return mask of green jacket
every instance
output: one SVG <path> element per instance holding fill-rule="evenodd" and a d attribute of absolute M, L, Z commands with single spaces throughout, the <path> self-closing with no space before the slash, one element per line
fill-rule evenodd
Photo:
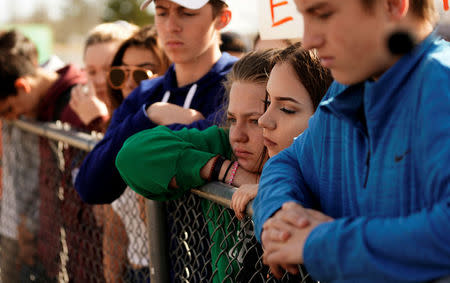
<path fill-rule="evenodd" d="M 180 197 L 190 189 L 204 185 L 207 181 L 200 177 L 200 169 L 213 157 L 220 154 L 227 158 L 231 158 L 232 152 L 228 136 L 228 131 L 214 126 L 202 131 L 195 129 L 185 129 L 178 131 L 172 131 L 166 127 L 160 126 L 136 134 L 127 139 L 116 158 L 116 166 L 125 182 L 136 192 L 150 199 L 162 201 L 176 199 Z M 206 200 L 202 200 L 202 207 L 207 223 L 212 245 L 211 248 L 212 272 L 215 273 L 213 282 L 232 282 L 239 269 L 237 259 L 240 248 L 237 234 L 239 227 L 238 221 L 230 217 L 228 213 L 222 213 L 223 207 Z M 169 183 L 175 175 L 178 189 L 168 188 Z M 230 266 L 229 255 L 236 258 Z M 225 237 L 231 233 L 235 234 L 231 237 Z"/>

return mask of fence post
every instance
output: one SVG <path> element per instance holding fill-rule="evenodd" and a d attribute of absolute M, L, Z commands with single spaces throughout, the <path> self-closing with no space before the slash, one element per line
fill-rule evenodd
<path fill-rule="evenodd" d="M 167 243 L 168 236 L 167 231 L 165 203 L 146 199 L 147 223 L 149 238 L 150 274 L 150 282 L 169 282 L 169 277 L 168 242 Z"/>

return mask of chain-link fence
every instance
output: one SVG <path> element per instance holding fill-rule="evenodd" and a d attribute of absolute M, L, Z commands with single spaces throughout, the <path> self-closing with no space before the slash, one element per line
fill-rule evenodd
<path fill-rule="evenodd" d="M 178 200 L 163 202 L 147 201 L 129 189 L 111 205 L 100 205 L 94 206 L 83 203 L 73 187 L 73 182 L 83 158 L 101 137 L 72 131 L 62 124 L 17 121 L 12 124 L 3 124 L 2 131 L 2 191 L 0 218 L 0 283 L 21 282 L 151 282 L 235 282 L 313 282 L 301 267 L 297 276 L 287 274 L 280 280 L 275 279 L 261 260 L 262 248 L 255 240 L 251 218 L 238 221 L 228 206 L 234 189 L 223 184 L 213 183 L 186 194 Z"/>

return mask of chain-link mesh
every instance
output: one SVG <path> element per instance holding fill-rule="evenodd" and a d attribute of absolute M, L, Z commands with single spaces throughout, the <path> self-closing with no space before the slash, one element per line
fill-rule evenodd
<path fill-rule="evenodd" d="M 88 205 L 82 202 L 73 186 L 73 182 L 87 151 L 70 146 L 66 140 L 50 139 L 22 129 L 13 125 L 5 124 L 2 129 L 2 194 L 0 210 L 0 283 L 31 282 L 150 282 L 150 250 L 145 200 L 129 189 L 111 205 Z M 313 282 L 301 267 L 299 275 L 286 274 L 281 280 L 275 279 L 261 261 L 262 251 L 253 234 L 253 224 L 249 218 L 239 222 L 230 209 L 187 192 L 181 199 L 166 202 L 167 240 L 169 264 L 168 268 L 170 281 L 175 282 Z"/>
<path fill-rule="evenodd" d="M 43 137 L 27 131 L 13 125 L 4 123 L 2 130 L 2 192 L 0 216 L 0 283 L 29 282 L 150 282 L 150 276 L 148 270 L 148 234 L 145 222 L 145 202 L 132 191 L 128 190 L 116 201 L 111 205 L 89 205 L 83 202 L 73 187 L 73 183 L 79 167 L 87 152 L 68 145 L 64 142 Z"/>
<path fill-rule="evenodd" d="M 283 278 L 279 280 L 272 276 L 267 266 L 263 265 L 261 245 L 257 242 L 253 232 L 253 224 L 250 218 L 246 218 L 242 221 L 237 220 L 232 210 L 207 200 L 202 199 L 194 194 L 187 193 L 180 199 L 167 202 L 167 214 L 169 233 L 169 250 L 171 277 L 176 282 L 314 282 L 303 268 L 299 267 L 299 274 L 293 275 L 286 273 Z"/>

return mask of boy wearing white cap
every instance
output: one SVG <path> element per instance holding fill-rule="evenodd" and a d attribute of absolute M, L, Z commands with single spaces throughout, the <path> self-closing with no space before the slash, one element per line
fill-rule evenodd
<path fill-rule="evenodd" d="M 155 25 L 162 47 L 170 60 L 174 63 L 163 76 L 144 81 L 134 90 L 114 113 L 107 131 L 103 139 L 85 159 L 76 178 L 75 187 L 84 201 L 93 204 L 111 203 L 122 195 L 126 186 L 115 166 L 116 156 L 125 140 L 137 132 L 160 125 L 168 125 L 172 130 L 184 127 L 192 127 L 203 129 L 213 125 L 216 112 L 222 108 L 224 89 L 222 82 L 234 63 L 238 59 L 226 53 L 221 54 L 219 47 L 220 31 L 231 21 L 231 12 L 225 2 L 220 0 L 196 0 L 182 1 L 156 0 Z M 208 247 L 206 236 L 199 246 Z M 207 269 L 206 279 L 211 276 L 212 269 Z M 145 1 L 141 8 L 146 7 L 151 1 Z M 208 254 L 207 250 L 200 250 L 200 254 Z M 172 270 L 172 275 L 177 274 L 177 270 Z M 205 262 L 197 261 L 204 266 Z"/>
<path fill-rule="evenodd" d="M 85 159 L 76 178 L 75 187 L 84 201 L 93 204 L 110 203 L 119 197 L 124 191 L 126 187 L 115 166 L 115 158 L 123 143 L 130 136 L 140 131 L 160 125 L 167 125 L 174 130 L 183 127 L 192 127 L 203 129 L 212 125 L 215 117 L 214 113 L 220 109 L 223 99 L 224 90 L 222 82 L 234 63 L 237 59 L 226 53 L 221 54 L 219 47 L 220 30 L 227 26 L 231 19 L 231 11 L 223 0 L 155 0 L 155 24 L 162 47 L 173 64 L 164 76 L 142 82 L 130 95 L 115 112 L 104 138 Z M 151 1 L 145 1 L 141 8 L 145 8 Z"/>

